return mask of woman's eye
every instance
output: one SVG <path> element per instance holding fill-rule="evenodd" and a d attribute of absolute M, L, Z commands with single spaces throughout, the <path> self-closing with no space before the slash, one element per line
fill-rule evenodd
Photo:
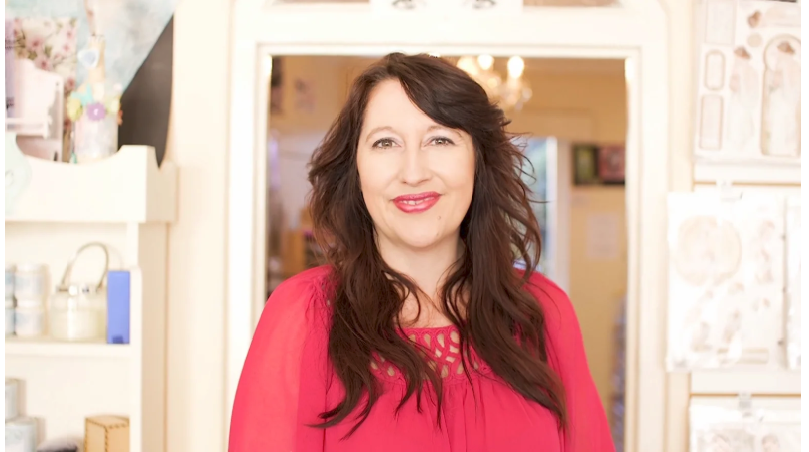
<path fill-rule="evenodd" d="M 389 148 L 393 147 L 395 143 L 394 144 L 393 140 L 386 138 L 382 138 L 384 139 L 377 140 L 373 145 L 374 148 Z"/>
<path fill-rule="evenodd" d="M 437 137 L 432 140 L 433 145 L 434 144 L 440 146 L 445 146 L 455 144 L 450 139 L 443 137 Z"/>

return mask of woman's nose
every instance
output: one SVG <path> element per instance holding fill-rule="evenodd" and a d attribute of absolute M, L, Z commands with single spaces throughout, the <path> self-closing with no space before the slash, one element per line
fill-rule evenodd
<path fill-rule="evenodd" d="M 401 180 L 406 184 L 415 186 L 429 180 L 431 173 L 429 165 L 428 153 L 423 151 L 420 146 L 411 145 L 407 147 L 404 153 L 401 165 Z"/>

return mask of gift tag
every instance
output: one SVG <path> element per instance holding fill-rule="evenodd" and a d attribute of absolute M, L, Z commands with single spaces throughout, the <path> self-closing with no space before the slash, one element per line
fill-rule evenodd
<path fill-rule="evenodd" d="M 88 69 L 94 68 L 99 64 L 100 54 L 98 49 L 91 49 L 80 50 L 77 54 L 77 59 L 82 65 Z"/>

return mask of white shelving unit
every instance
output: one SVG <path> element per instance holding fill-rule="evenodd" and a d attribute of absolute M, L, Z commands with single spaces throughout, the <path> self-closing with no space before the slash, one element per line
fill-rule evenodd
<path fill-rule="evenodd" d="M 33 356 L 46 357 L 70 357 L 81 358 L 92 357 L 116 359 L 127 359 L 130 355 L 130 344 L 117 344 L 113 346 L 102 342 L 96 343 L 72 343 L 54 342 L 48 337 L 35 340 L 17 340 L 13 338 L 7 338 L 5 348 L 5 357 L 29 357 Z"/>
<path fill-rule="evenodd" d="M 733 182 L 735 184 L 754 184 L 799 185 L 801 181 L 801 167 L 799 162 L 763 160 L 753 164 L 748 161 L 713 160 L 696 158 L 694 165 L 694 179 L 695 183 Z"/>
<path fill-rule="evenodd" d="M 690 376 L 691 395 L 735 395 L 746 393 L 754 395 L 775 396 L 801 396 L 801 372 L 784 369 L 775 370 L 731 370 L 693 371 Z"/>
<path fill-rule="evenodd" d="M 126 415 L 130 421 L 130 451 L 164 452 L 165 448 L 166 376 L 166 336 L 167 228 L 176 216 L 177 170 L 169 161 L 158 168 L 154 149 L 146 146 L 124 146 L 113 156 L 97 163 L 78 165 L 53 162 L 27 157 L 32 170 L 31 182 L 19 199 L 14 211 L 5 218 L 6 264 L 30 262 L 48 265 L 50 291 L 61 277 L 70 258 L 83 244 L 93 241 L 103 242 L 110 250 L 110 269 L 125 269 L 131 271 L 130 318 L 130 344 L 82 343 L 57 342 L 47 337 L 31 340 L 7 337 L 5 343 L 6 377 L 20 379 L 20 413 L 39 419 L 40 440 L 64 436 L 83 437 L 85 417 L 102 414 Z M 73 267 L 72 281 L 94 281 L 103 267 L 103 254 L 92 254 L 88 249 Z"/>

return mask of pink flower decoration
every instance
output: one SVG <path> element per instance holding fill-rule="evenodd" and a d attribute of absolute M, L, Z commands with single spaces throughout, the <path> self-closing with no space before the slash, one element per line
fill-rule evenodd
<path fill-rule="evenodd" d="M 72 78 L 67 78 L 65 82 L 65 90 L 68 91 L 73 91 L 75 88 L 75 79 L 71 77 Z"/>
<path fill-rule="evenodd" d="M 41 37 L 37 37 L 32 39 L 28 42 L 28 47 L 31 51 L 38 52 L 44 49 L 44 41 Z"/>
<path fill-rule="evenodd" d="M 35 66 L 40 69 L 47 71 L 51 71 L 53 68 L 52 63 L 49 58 L 44 55 L 39 55 L 34 61 Z"/>
<path fill-rule="evenodd" d="M 96 102 L 87 106 L 86 111 L 88 118 L 93 121 L 99 121 L 104 119 L 106 115 L 105 106 L 100 103 Z"/>

